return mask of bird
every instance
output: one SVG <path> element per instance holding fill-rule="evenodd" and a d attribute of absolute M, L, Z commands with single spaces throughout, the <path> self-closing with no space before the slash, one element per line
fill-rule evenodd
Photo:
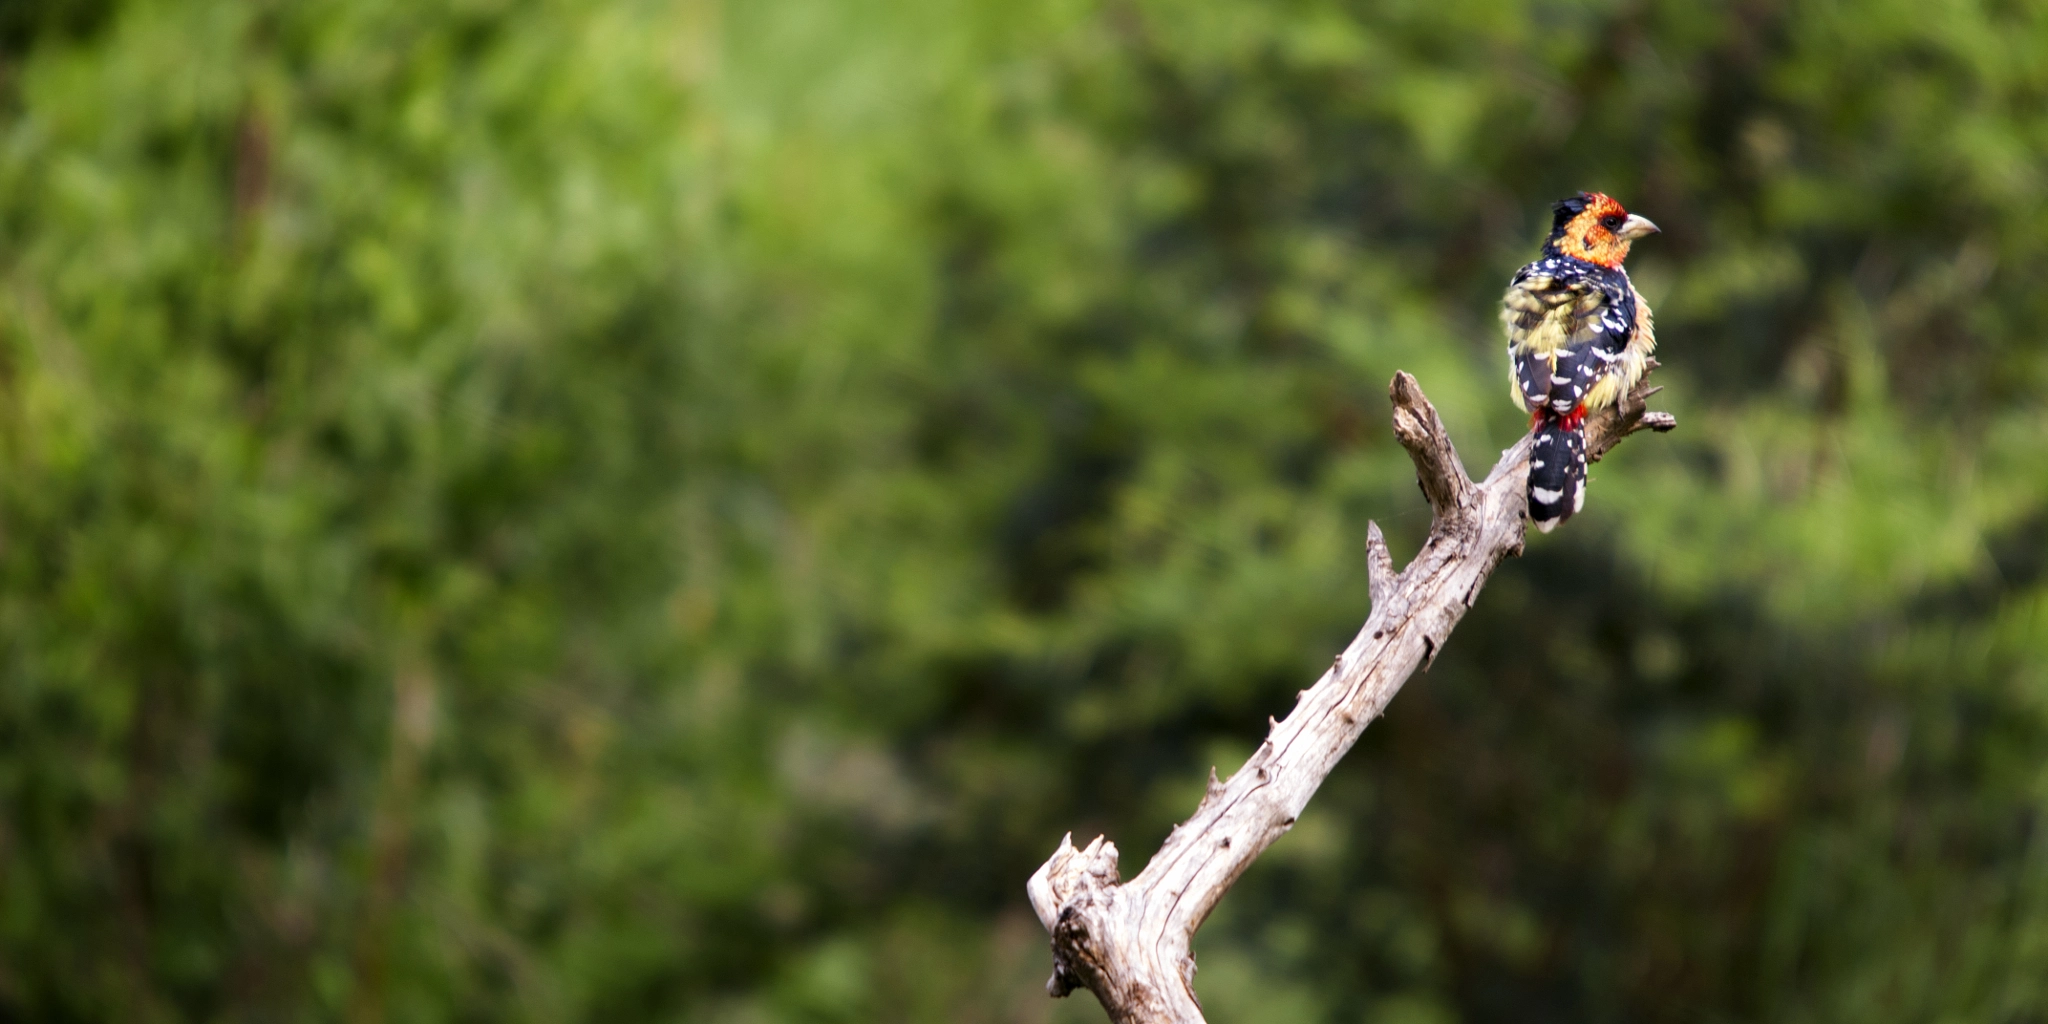
<path fill-rule="evenodd" d="M 1588 414 L 1618 403 L 1641 379 L 1655 342 L 1652 313 L 1622 267 L 1634 241 L 1661 229 L 1601 192 L 1582 192 L 1553 204 L 1554 223 L 1538 257 L 1516 272 L 1503 298 L 1502 320 L 1507 333 L 1511 392 L 1517 405 L 1530 415 L 1530 429 L 1534 432 L 1527 491 L 1528 518 L 1545 534 L 1583 508 L 1587 469 L 1584 423 Z"/>

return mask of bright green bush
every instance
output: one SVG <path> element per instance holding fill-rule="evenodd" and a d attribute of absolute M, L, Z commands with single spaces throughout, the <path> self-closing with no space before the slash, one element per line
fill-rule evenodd
<path fill-rule="evenodd" d="M 1561 194 L 1601 187 L 1664 225 L 1631 266 L 1656 311 L 1677 434 L 1635 440 L 1596 470 L 1587 514 L 1502 570 L 1432 672 L 1417 679 L 1200 937 L 1200 990 L 1216 1021 L 2035 1021 L 2048 1005 L 2048 431 L 2041 267 L 2048 259 L 2048 11 L 2037 4 L 1785 4 L 1068 0 L 991 3 L 0 0 L 0 1020 L 1089 1021 L 1092 1000 L 1045 1001 L 1046 952 L 1021 883 L 1066 830 L 1112 833 L 1134 873 L 1217 763 L 1229 769 L 1364 617 L 1367 518 L 1412 550 L 1427 522 L 1380 395 L 1394 368 L 1418 374 L 1476 469 L 1514 439 L 1494 305 Z"/>

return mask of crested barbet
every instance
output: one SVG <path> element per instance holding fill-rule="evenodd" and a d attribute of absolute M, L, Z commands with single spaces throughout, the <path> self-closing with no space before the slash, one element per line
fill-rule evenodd
<path fill-rule="evenodd" d="M 1622 267 L 1633 241 L 1660 229 L 1602 193 L 1582 193 L 1554 204 L 1554 225 L 1539 257 L 1517 271 L 1503 299 L 1513 399 L 1529 414 L 1534 435 L 1528 480 L 1528 518 L 1545 533 L 1583 507 L 1587 470 L 1584 422 L 1588 414 L 1615 404 L 1638 384 L 1655 344 L 1651 312 Z"/>

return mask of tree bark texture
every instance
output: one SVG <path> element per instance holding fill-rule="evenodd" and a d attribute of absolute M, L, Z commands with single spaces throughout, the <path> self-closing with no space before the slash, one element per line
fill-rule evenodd
<path fill-rule="evenodd" d="M 1413 561 L 1397 574 L 1378 524 L 1369 524 L 1367 559 L 1371 614 L 1350 644 L 1281 722 L 1269 721 L 1269 734 L 1245 764 L 1223 782 L 1212 769 L 1206 793 L 1192 817 L 1177 827 L 1138 877 L 1121 884 L 1116 846 L 1100 837 L 1077 850 L 1070 833 L 1027 883 L 1032 906 L 1051 935 L 1054 968 L 1048 994 L 1061 997 L 1082 986 L 1092 990 L 1116 1024 L 1197 1024 L 1204 1020 L 1193 989 L 1192 936 L 1234 882 L 1266 848 L 1294 824 L 1314 792 L 1417 667 L 1427 668 L 1501 559 L 1522 551 L 1526 519 L 1526 485 L 1531 440 L 1527 436 L 1505 452 L 1482 483 L 1468 477 L 1439 417 L 1411 375 L 1401 371 L 1390 383 L 1393 433 L 1409 453 L 1434 516 L 1427 540 Z M 1659 389 L 1641 385 L 1621 403 L 1587 420 L 1587 451 L 1595 462 L 1628 434 L 1645 429 L 1668 432 L 1676 423 L 1668 413 L 1646 411 L 1644 401 Z"/>

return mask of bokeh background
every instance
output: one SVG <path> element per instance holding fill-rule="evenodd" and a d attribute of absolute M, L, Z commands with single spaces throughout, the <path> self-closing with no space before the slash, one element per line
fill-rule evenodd
<path fill-rule="evenodd" d="M 1630 263 L 1657 316 L 1675 435 L 1637 437 L 1596 469 L 1587 513 L 1502 568 L 1430 674 L 1418 676 L 1198 937 L 1198 989 L 1215 1022 L 2041 1022 L 2048 1019 L 2048 649 L 2048 7 L 2033 0 L 867 0 L 0 0 L 0 1022 L 1078 1022 L 1104 1019 L 1091 996 L 1047 1000 L 1048 954 L 1022 885 L 1066 830 L 1113 837 L 1131 874 L 1196 800 L 1209 766 L 1234 767 L 1365 617 L 1367 519 L 1411 554 L 1428 514 L 1386 425 L 1388 376 L 1416 372 L 1476 470 L 1517 437 L 1494 312 L 1506 278 L 1535 251 L 1555 198 L 1597 187 L 1664 226 Z"/>

